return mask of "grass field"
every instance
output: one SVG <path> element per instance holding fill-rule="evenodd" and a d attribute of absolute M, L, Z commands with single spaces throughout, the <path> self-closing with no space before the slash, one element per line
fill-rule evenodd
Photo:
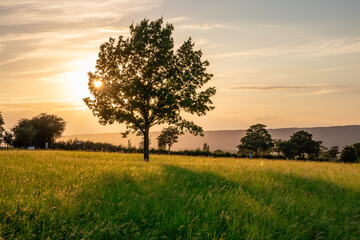
<path fill-rule="evenodd" d="M 0 239 L 174 239 L 360 239 L 360 164 L 345 164 L 312 162 L 230 159 L 176 156 L 152 156 L 149 163 L 142 162 L 142 155 L 127 154 L 46 151 L 0 151 Z"/>

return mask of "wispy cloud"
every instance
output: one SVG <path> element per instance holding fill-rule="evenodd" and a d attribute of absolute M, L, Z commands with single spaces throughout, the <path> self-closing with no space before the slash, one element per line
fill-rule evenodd
<path fill-rule="evenodd" d="M 279 46 L 266 48 L 245 49 L 241 51 L 214 54 L 209 57 L 213 58 L 258 58 L 278 56 L 282 55 L 286 55 L 294 57 L 319 57 L 326 56 L 347 54 L 358 53 L 360 52 L 360 37 L 345 37 L 343 38 L 329 39 L 313 41 L 297 41 Z"/>
<path fill-rule="evenodd" d="M 172 23 L 177 23 L 186 21 L 190 20 L 190 18 L 185 16 L 181 16 L 179 17 L 165 18 L 165 22 Z"/>
<path fill-rule="evenodd" d="M 53 0 L 44 0 L 40 1 L 34 0 L 18 1 L 2 1 L 0 4 L 0 9 L 7 9 L 2 13 L 3 17 L 0 18 L 0 25 L 19 25 L 32 23 L 47 22 L 53 23 L 56 22 L 77 22 L 95 18 L 99 20 L 106 19 L 106 22 L 115 21 L 124 16 L 136 12 L 145 12 L 160 6 L 163 2 L 163 0 L 140 0 L 136 1 L 126 0 L 105 0 L 101 1 L 93 0 L 84 1 L 78 0 L 70 0 L 58 1 L 55 5 Z"/>
<path fill-rule="evenodd" d="M 317 89 L 322 87 L 324 86 L 305 86 L 307 85 L 301 86 L 285 86 L 277 85 L 274 85 L 270 86 L 245 86 L 233 87 L 229 89 L 238 90 L 255 90 L 259 91 L 278 90 L 290 90 L 307 89 Z"/>
<path fill-rule="evenodd" d="M 184 25 L 179 25 L 179 28 L 195 30 L 205 30 L 222 29 L 241 29 L 239 28 L 234 26 L 219 24 L 182 24 Z"/>
<path fill-rule="evenodd" d="M 359 91 L 359 87 L 348 86 L 344 86 L 322 85 L 255 85 L 249 86 L 251 85 L 245 85 L 247 86 L 243 86 L 233 87 L 229 89 L 234 90 L 257 91 L 307 91 L 306 95 L 318 95 L 335 93 L 350 92 Z"/>
<path fill-rule="evenodd" d="M 349 66 L 344 66 L 336 67 L 324 68 L 318 69 L 311 71 L 309 71 L 310 73 L 323 72 L 341 71 L 347 70 L 351 70 L 356 69 L 360 70 L 360 65 L 351 65 Z"/>
<path fill-rule="evenodd" d="M 1 103 L 0 105 L 1 109 L 7 112 L 22 111 L 32 111 L 35 109 L 40 112 L 42 111 L 44 112 L 67 111 L 75 110 L 86 109 L 84 104 L 80 102 L 66 101 L 45 101 L 41 102 L 35 101 L 25 101 L 22 99 L 23 101 L 19 101 L 8 103 Z"/>
<path fill-rule="evenodd" d="M 54 3 L 54 1 L 48 0 L 37 1 L 35 0 L 21 0 L 17 1 L 0 1 L 0 65 L 8 64 L 22 60 L 32 58 L 48 58 L 56 59 L 68 55 L 73 59 L 80 55 L 82 57 L 90 52 L 90 48 L 96 47 L 92 41 L 100 42 L 105 40 L 112 35 L 125 34 L 128 30 L 127 25 L 121 25 L 120 19 L 125 16 L 150 10 L 159 7 L 163 2 L 163 0 L 140 0 L 135 2 L 130 0 L 105 0 L 100 2 L 93 0 L 86 1 L 76 0 L 67 0 Z"/>

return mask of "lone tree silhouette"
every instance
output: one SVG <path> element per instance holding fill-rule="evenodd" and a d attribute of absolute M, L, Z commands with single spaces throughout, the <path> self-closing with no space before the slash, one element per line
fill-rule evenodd
<path fill-rule="evenodd" d="M 241 143 L 241 144 L 236 147 L 240 149 L 238 150 L 244 149 L 251 150 L 255 153 L 255 157 L 257 157 L 259 152 L 259 150 L 264 152 L 265 151 L 269 150 L 270 148 L 274 146 L 272 137 L 271 136 L 266 129 L 266 125 L 260 124 L 255 124 L 257 125 L 253 125 L 247 130 L 246 131 L 246 136 L 240 139 Z"/>
<path fill-rule="evenodd" d="M 164 128 L 161 132 L 161 133 L 157 138 L 158 142 L 158 146 L 168 146 L 168 154 L 170 154 L 170 151 L 171 147 L 173 144 L 178 142 L 179 130 L 175 127 L 167 127 L 169 128 Z"/>
<path fill-rule="evenodd" d="M 100 46 L 95 72 L 89 72 L 89 79 L 88 86 L 93 98 L 84 98 L 84 101 L 92 111 L 94 115 L 98 117 L 101 124 L 125 123 L 127 127 L 124 137 L 132 131 L 144 136 L 144 160 L 149 162 L 149 129 L 154 125 L 167 123 L 176 126 L 181 133 L 186 130 L 195 135 L 202 134 L 202 128 L 194 123 L 183 118 L 180 113 L 186 112 L 200 116 L 205 115 L 207 111 L 214 109 L 210 98 L 216 91 L 214 87 L 200 89 L 210 80 L 213 75 L 206 72 L 209 62 L 201 60 L 202 54 L 201 50 L 194 50 L 194 44 L 190 38 L 181 45 L 179 49 L 174 50 L 174 41 L 172 37 L 173 25 L 167 23 L 163 27 L 163 18 L 153 21 L 145 19 L 136 25 L 130 25 L 130 37 L 126 38 L 119 36 L 117 43 L 113 37 Z"/>

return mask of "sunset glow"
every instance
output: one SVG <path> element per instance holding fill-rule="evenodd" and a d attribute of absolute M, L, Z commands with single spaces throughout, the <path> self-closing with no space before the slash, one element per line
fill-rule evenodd
<path fill-rule="evenodd" d="M 81 99 L 89 96 L 88 83 L 88 72 L 94 72 L 100 46 L 111 37 L 129 36 L 129 24 L 139 22 L 146 17 L 152 20 L 163 16 L 165 22 L 173 23 L 174 51 L 190 37 L 195 43 L 194 49 L 202 49 L 202 58 L 210 63 L 208 71 L 214 75 L 207 87 L 215 86 L 217 90 L 214 100 L 215 110 L 200 118 L 193 116 L 189 118 L 207 130 L 226 129 L 242 129 L 259 122 L 265 124 L 270 128 L 351 125 L 360 124 L 360 112 L 353 109 L 360 109 L 360 30 L 357 26 L 360 21 L 360 1 L 307 0 L 301 1 L 223 1 L 163 1 L 155 0 L 133 1 L 127 0 L 121 1 L 105 0 L 98 4 L 76 0 L 59 2 L 30 0 L 26 1 L 1 1 L 0 9 L 0 108 L 5 120 L 5 128 L 10 129 L 21 117 L 31 117 L 43 112 L 61 115 L 68 123 L 65 134 L 124 131 L 125 127 L 121 125 L 101 126 Z M 100 89 L 103 85 L 101 81 L 95 81 L 93 86 Z M 153 130 L 160 130 L 163 126 L 156 126 Z M 121 72 L 126 66 L 119 66 Z M 135 75 L 142 77 L 138 71 Z M 89 123 L 86 127 L 83 122 Z"/>

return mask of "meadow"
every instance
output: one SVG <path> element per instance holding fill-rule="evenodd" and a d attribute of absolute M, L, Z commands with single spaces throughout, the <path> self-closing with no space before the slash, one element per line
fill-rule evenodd
<path fill-rule="evenodd" d="M 22 151 L 0 151 L 0 239 L 252 239 L 360 239 L 360 164 L 346 164 L 323 162 L 311 162 L 276 160 L 265 160 L 151 155 L 149 163 L 143 162 L 143 155 L 135 154 L 47 151 Z"/>

